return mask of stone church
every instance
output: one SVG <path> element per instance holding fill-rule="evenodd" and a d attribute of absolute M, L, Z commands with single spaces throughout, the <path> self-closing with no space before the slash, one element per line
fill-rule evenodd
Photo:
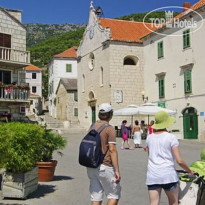
<path fill-rule="evenodd" d="M 143 69 L 143 45 L 140 38 L 150 32 L 142 22 L 127 21 L 121 20 L 104 18 L 102 14 L 99 10 L 101 8 L 95 9 L 92 0 L 90 6 L 89 20 L 79 47 L 77 52 L 78 60 L 78 108 L 79 112 L 78 115 L 81 126 L 88 127 L 91 123 L 96 121 L 98 117 L 98 113 L 99 105 L 106 102 L 111 104 L 115 110 L 125 107 L 131 104 L 136 104 L 138 105 L 143 103 L 142 94 L 144 90 Z M 121 123 L 122 117 L 114 116 L 111 122 L 112 125 L 120 125 Z M 147 27 L 151 27 L 151 24 L 147 23 Z"/>

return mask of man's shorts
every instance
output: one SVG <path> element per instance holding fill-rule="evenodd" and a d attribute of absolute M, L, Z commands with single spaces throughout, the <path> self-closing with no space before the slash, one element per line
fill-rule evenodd
<path fill-rule="evenodd" d="M 90 190 L 89 188 L 91 195 L 91 201 L 102 201 L 103 199 L 103 195 L 105 192 L 106 197 L 109 199 L 119 199 L 121 195 L 121 187 L 119 183 L 117 185 L 115 182 L 115 175 L 114 168 L 112 167 L 106 166 L 102 164 L 97 168 L 87 168 L 87 173 L 90 180 Z"/>
<path fill-rule="evenodd" d="M 154 190 L 161 189 L 161 188 L 165 190 L 166 191 L 171 191 L 177 188 L 178 186 L 178 182 L 174 182 L 172 183 L 164 184 L 160 184 L 148 185 L 148 190 Z"/>

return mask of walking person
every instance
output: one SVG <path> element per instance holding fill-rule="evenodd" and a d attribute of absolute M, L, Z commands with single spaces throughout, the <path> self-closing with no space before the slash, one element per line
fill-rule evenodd
<path fill-rule="evenodd" d="M 43 117 L 41 115 L 40 120 L 39 122 L 38 120 L 38 124 L 45 129 L 47 128 L 47 124 Z"/>
<path fill-rule="evenodd" d="M 155 121 L 151 120 L 149 125 L 148 128 L 148 135 L 153 133 L 154 129 L 153 130 L 152 125 L 155 123 L 153 122 Z"/>
<path fill-rule="evenodd" d="M 142 120 L 140 126 L 142 131 L 143 131 L 141 135 L 142 140 L 143 139 L 146 139 L 147 135 L 147 125 L 146 125 L 144 120 Z"/>
<path fill-rule="evenodd" d="M 131 150 L 134 148 L 130 145 L 129 140 L 130 132 L 132 128 L 131 129 L 131 124 L 129 127 L 127 124 L 127 120 L 123 120 L 121 126 L 122 141 L 122 144 L 121 149 L 124 150 L 125 150 L 124 143 L 127 142 L 128 148 Z"/>
<path fill-rule="evenodd" d="M 106 126 L 100 133 L 102 151 L 105 155 L 101 165 L 97 168 L 87 168 L 87 173 L 90 181 L 90 185 L 91 201 L 92 201 L 91 205 L 102 205 L 103 197 L 104 192 L 108 200 L 106 205 L 117 205 L 121 195 L 121 189 L 120 182 L 121 178 L 119 170 L 118 159 L 118 155 L 116 147 L 116 133 L 114 127 L 110 126 Z M 94 126 L 95 130 L 97 130 L 104 125 L 109 123 L 112 118 L 113 114 L 113 109 L 110 104 L 104 103 L 99 106 L 99 112 L 98 116 L 100 120 L 96 122 Z"/>
<path fill-rule="evenodd" d="M 135 148 L 140 148 L 141 140 L 141 128 L 140 128 L 138 120 L 137 121 L 136 119 L 135 124 L 132 130 L 132 134 L 134 135 L 134 140 Z"/>
<path fill-rule="evenodd" d="M 159 205 L 160 203 L 161 190 L 164 189 L 169 201 L 169 205 L 178 205 L 178 193 L 179 189 L 178 184 L 179 179 L 177 173 L 175 169 L 174 160 L 188 173 L 194 174 L 194 172 L 190 170 L 187 165 L 181 157 L 179 149 L 179 143 L 175 135 L 168 132 L 166 128 L 167 128 L 175 122 L 175 118 L 171 117 L 167 113 L 163 111 L 159 111 L 155 116 L 155 124 L 151 126 L 156 131 L 148 136 L 146 141 L 147 149 L 149 156 L 148 161 L 147 176 L 146 183 L 148 187 L 148 191 L 150 200 L 150 205 Z"/>

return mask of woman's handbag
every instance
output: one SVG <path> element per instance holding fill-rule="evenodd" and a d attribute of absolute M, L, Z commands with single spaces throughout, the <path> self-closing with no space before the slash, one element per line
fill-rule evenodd
<path fill-rule="evenodd" d="M 123 133 L 123 140 L 128 140 L 128 136 L 127 133 Z"/>

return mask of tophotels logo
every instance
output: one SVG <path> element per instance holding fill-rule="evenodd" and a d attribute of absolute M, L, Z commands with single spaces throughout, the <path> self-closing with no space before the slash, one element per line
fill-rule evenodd
<path fill-rule="evenodd" d="M 203 19 L 202 15 L 197 12 L 196 11 L 189 8 L 180 7 L 176 6 L 167 6 L 169 7 L 164 7 L 158 8 L 146 14 L 146 15 L 143 19 L 144 26 L 149 30 L 154 33 L 165 36 L 167 35 L 172 36 L 181 36 L 184 34 L 182 33 L 178 34 L 176 30 L 182 29 L 189 28 L 191 33 L 198 31 L 203 25 Z M 156 11 L 160 11 L 164 12 L 165 16 L 165 18 L 151 18 L 151 14 Z M 162 33 L 159 29 L 163 27 L 171 29 L 172 28 L 174 29 L 172 33 L 170 34 Z M 174 11 L 176 11 L 176 9 L 180 9 L 181 11 L 185 10 L 185 11 L 175 17 L 174 16 Z M 151 26 L 148 27 L 148 26 L 147 22 L 151 22 Z"/>

